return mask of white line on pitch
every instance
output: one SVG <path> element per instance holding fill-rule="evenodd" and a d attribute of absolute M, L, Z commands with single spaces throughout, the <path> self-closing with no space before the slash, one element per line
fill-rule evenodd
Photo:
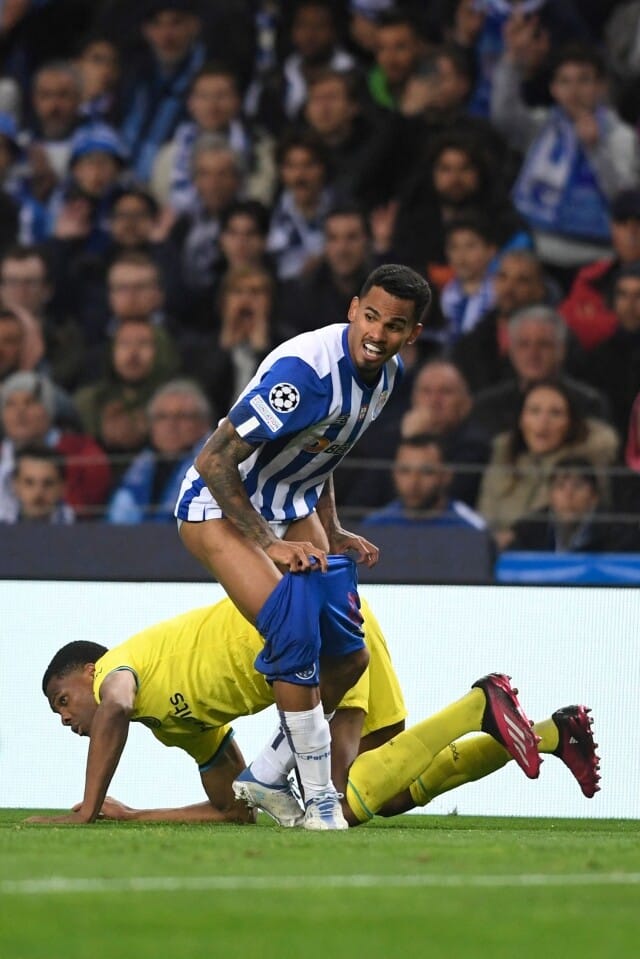
<path fill-rule="evenodd" d="M 416 875 L 394 876 L 369 875 L 319 876 L 214 876 L 188 877 L 172 876 L 116 878 L 77 878 L 55 877 L 0 881 L 0 895 L 20 895 L 181 891 L 210 890 L 226 891 L 257 890 L 277 891 L 303 889 L 412 888 L 428 887 L 493 888 L 554 886 L 559 887 L 613 885 L 640 885 L 640 873 L 615 873 L 494 875 Z"/>

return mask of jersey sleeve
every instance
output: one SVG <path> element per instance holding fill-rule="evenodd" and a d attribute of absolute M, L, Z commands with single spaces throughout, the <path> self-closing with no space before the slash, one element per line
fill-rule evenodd
<path fill-rule="evenodd" d="M 239 436 L 248 442 L 257 445 L 300 432 L 324 419 L 329 411 L 331 396 L 331 376 L 321 378 L 310 364 L 297 357 L 283 357 L 274 364 L 251 389 L 241 396 L 227 415 Z"/>

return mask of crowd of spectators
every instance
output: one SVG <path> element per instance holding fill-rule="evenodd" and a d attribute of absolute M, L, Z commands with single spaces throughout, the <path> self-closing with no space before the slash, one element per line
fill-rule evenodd
<path fill-rule="evenodd" d="M 14 0 L 0 7 L 0 522 L 170 522 L 179 476 L 271 348 L 295 334 L 346 319 L 347 307 L 371 269 L 384 262 L 405 262 L 429 279 L 435 297 L 424 332 L 404 353 L 405 377 L 377 423 L 335 474 L 337 502 L 343 516 L 371 523 L 463 525 L 492 530 L 498 548 L 640 550 L 640 65 L 640 3 L 623 0 L 519 0 L 185 0 Z"/>

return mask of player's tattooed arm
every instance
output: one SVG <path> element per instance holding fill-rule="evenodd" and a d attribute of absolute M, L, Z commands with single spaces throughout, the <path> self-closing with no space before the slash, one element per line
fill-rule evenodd
<path fill-rule="evenodd" d="M 231 422 L 225 418 L 211 436 L 196 459 L 196 467 L 225 515 L 245 537 L 264 549 L 277 540 L 268 524 L 253 507 L 245 490 L 238 468 L 240 464 L 252 454 L 255 448 L 242 439 L 237 433 Z"/>

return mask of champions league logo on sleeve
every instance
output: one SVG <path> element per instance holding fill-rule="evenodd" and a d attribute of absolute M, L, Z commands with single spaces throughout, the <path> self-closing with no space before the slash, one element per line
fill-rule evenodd
<path fill-rule="evenodd" d="M 269 403 L 273 410 L 279 413 L 289 413 L 296 409 L 300 401 L 300 395 L 299 391 L 294 385 L 287 383 L 279 383 L 270 390 L 269 397 Z"/>

